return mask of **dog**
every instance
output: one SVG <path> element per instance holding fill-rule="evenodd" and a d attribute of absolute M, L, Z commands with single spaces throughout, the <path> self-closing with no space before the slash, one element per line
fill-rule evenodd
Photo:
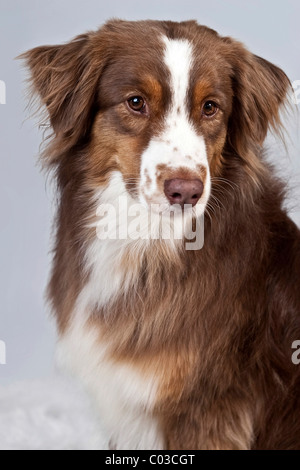
<path fill-rule="evenodd" d="M 293 342 L 300 339 L 300 233 L 284 209 L 285 187 L 266 160 L 263 145 L 268 129 L 281 133 L 280 111 L 288 102 L 290 81 L 280 68 L 248 51 L 242 44 L 194 21 L 179 22 L 111 20 L 97 31 L 81 35 L 65 45 L 37 47 L 22 55 L 30 71 L 33 91 L 47 111 L 53 131 L 41 159 L 45 168 L 54 172 L 59 196 L 53 264 L 48 296 L 58 327 L 58 362 L 82 380 L 95 402 L 113 449 L 200 449 L 205 450 L 300 449 L 300 368 L 291 360 Z"/>

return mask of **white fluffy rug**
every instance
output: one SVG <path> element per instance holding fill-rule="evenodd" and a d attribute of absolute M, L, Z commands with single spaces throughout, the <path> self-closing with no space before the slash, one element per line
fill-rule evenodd
<path fill-rule="evenodd" d="M 0 450 L 76 450 L 107 449 L 107 444 L 88 398 L 75 381 L 58 376 L 49 379 L 17 383 L 6 387 L 0 386 Z"/>

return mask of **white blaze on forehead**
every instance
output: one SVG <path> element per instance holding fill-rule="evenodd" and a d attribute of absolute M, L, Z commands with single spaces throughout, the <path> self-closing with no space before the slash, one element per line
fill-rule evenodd
<path fill-rule="evenodd" d="M 186 40 L 171 40 L 166 37 L 163 39 L 166 47 L 165 50 L 164 61 L 170 73 L 172 97 L 172 114 L 177 114 L 177 110 L 179 109 L 181 113 L 187 113 L 186 105 L 187 103 L 187 95 L 190 78 L 190 73 L 193 63 L 193 52 L 191 44 Z"/>
<path fill-rule="evenodd" d="M 207 176 L 202 197 L 200 201 L 205 205 L 208 199 L 210 190 L 209 169 L 204 138 L 198 134 L 189 117 L 189 92 L 191 72 L 194 61 L 194 53 L 192 44 L 188 40 L 182 39 L 170 39 L 163 37 L 162 39 L 165 45 L 164 62 L 169 72 L 169 86 L 171 94 L 171 102 L 164 121 L 163 131 L 159 135 L 152 138 L 147 148 L 142 154 L 141 171 L 141 200 L 143 200 L 143 192 L 149 199 L 156 194 L 157 199 L 158 190 L 156 181 L 158 165 L 165 165 L 172 170 L 184 167 L 199 174 L 199 164 L 206 168 Z M 160 203 L 166 200 L 162 193 Z"/>

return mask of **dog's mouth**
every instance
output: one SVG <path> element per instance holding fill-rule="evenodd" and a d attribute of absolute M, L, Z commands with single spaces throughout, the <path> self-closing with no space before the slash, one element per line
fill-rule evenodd
<path fill-rule="evenodd" d="M 157 214 L 161 215 L 162 217 L 167 216 L 168 218 L 172 214 L 175 216 L 182 216 L 183 214 L 188 215 L 196 215 L 196 205 L 188 204 L 183 204 L 175 202 L 172 205 L 168 202 L 164 202 L 158 203 L 152 202 L 154 203 L 147 204 L 147 208 L 150 213 Z"/>

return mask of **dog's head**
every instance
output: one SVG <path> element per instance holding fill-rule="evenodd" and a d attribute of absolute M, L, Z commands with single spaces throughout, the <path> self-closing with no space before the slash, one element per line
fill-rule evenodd
<path fill-rule="evenodd" d="M 83 35 L 64 45 L 39 47 L 24 54 L 31 71 L 34 91 L 38 93 L 47 109 L 54 132 L 52 143 L 48 150 L 48 163 L 74 165 L 76 160 L 84 155 L 84 168 L 87 185 L 96 189 L 105 183 L 115 171 L 119 173 L 128 193 L 138 202 L 148 207 L 152 204 L 178 205 L 191 204 L 197 216 L 203 213 L 210 195 L 212 177 L 221 175 L 228 154 L 235 155 L 250 172 L 259 164 L 254 150 L 262 145 L 269 126 L 276 127 L 279 123 L 279 107 L 284 101 L 289 84 L 287 77 L 279 68 L 247 51 L 241 44 L 229 38 L 220 37 L 216 32 L 193 22 L 174 23 L 170 22 L 126 22 L 117 20 L 108 23 L 98 31 Z"/>

